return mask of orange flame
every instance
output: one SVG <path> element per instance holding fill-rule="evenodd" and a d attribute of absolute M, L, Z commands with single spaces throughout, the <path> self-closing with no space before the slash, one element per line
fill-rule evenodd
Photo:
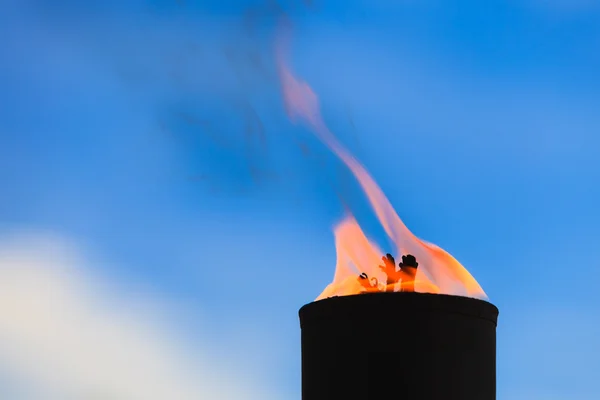
<path fill-rule="evenodd" d="M 391 241 L 395 244 L 397 254 L 413 254 L 419 262 L 417 277 L 414 282 L 414 291 L 451 294 L 487 299 L 485 292 L 469 272 L 452 256 L 441 248 L 418 238 L 409 230 L 397 214 L 383 192 L 367 171 L 339 141 L 328 128 L 321 116 L 318 98 L 309 85 L 294 76 L 285 59 L 285 52 L 288 47 L 290 36 L 289 25 L 281 25 L 276 46 L 277 66 L 287 113 L 293 122 L 301 121 L 309 125 L 315 135 L 350 169 L 365 193 L 378 219 Z M 365 285 L 370 283 L 357 277 L 362 273 L 375 278 L 380 282 L 384 282 L 382 272 L 378 268 L 382 253 L 379 248 L 366 237 L 356 220 L 350 215 L 335 228 L 337 263 L 333 282 L 318 296 L 317 300 L 329 297 L 357 294 L 367 291 L 387 290 L 385 283 L 381 289 L 374 288 L 370 289 Z M 399 288 L 413 284 L 405 279 L 395 286 Z"/>

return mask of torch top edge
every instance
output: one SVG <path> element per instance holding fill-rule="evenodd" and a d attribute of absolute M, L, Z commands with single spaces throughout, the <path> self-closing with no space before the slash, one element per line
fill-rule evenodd
<path fill-rule="evenodd" d="M 497 326 L 498 308 L 490 302 L 484 300 L 462 296 L 412 292 L 395 292 L 391 293 L 374 293 L 333 297 L 312 302 L 301 307 L 299 312 L 301 328 L 311 321 L 324 318 L 329 319 L 339 317 L 356 312 L 367 312 L 371 314 L 375 312 L 389 313 L 390 309 L 398 309 L 398 317 L 415 312 L 432 311 L 441 311 L 452 314 L 460 314 L 468 317 L 485 319 Z"/>

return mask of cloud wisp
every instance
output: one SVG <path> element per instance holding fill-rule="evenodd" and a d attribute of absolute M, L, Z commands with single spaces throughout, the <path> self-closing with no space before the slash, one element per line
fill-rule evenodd
<path fill-rule="evenodd" d="M 140 302 L 93 277 L 89 262 L 80 256 L 75 248 L 67 242 L 52 236 L 28 236 L 0 240 L 0 372 L 2 381 L 9 381 L 28 400 L 100 398 L 119 400 L 213 399 L 232 400 L 277 398 L 257 382 L 250 383 L 248 375 L 227 360 L 207 355 L 214 351 L 212 344 L 202 340 L 184 347 L 182 338 L 158 316 L 167 311 L 152 300 Z"/>

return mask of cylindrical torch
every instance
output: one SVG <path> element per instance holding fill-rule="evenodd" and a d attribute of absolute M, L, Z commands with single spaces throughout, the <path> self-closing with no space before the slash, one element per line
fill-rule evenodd
<path fill-rule="evenodd" d="M 476 299 L 456 296 L 409 292 L 405 291 L 372 293 L 329 298 L 308 304 L 300 309 L 302 348 L 302 400 L 494 400 L 496 396 L 496 329 L 498 309 L 490 303 Z"/>

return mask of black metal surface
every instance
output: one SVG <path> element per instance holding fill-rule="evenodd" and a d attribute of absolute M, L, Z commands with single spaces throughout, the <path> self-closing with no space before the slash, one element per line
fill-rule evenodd
<path fill-rule="evenodd" d="M 305 305 L 299 311 L 302 334 L 302 400 L 443 400 L 494 400 L 496 396 L 496 324 L 499 310 L 489 302 L 464 297 L 404 292 L 376 293 L 330 298 Z"/>

